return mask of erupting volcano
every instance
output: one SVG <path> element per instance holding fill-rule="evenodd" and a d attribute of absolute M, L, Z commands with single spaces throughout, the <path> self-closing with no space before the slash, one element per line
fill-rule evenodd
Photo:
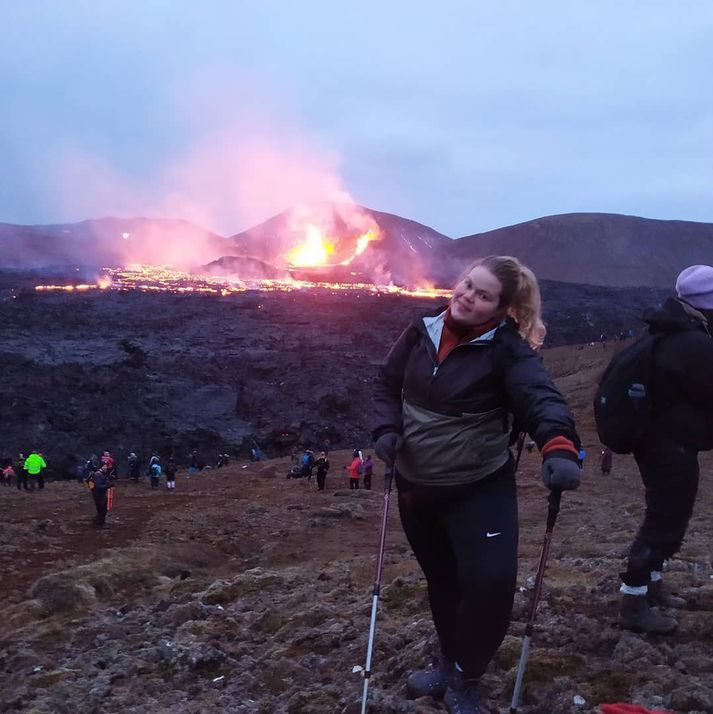
<path fill-rule="evenodd" d="M 435 296 L 444 293 L 437 286 L 448 287 L 453 273 L 446 249 L 451 240 L 427 227 L 408 220 L 349 204 L 318 204 L 293 208 L 241 234 L 202 242 L 199 251 L 185 251 L 190 259 L 175 261 L 144 260 L 145 245 L 150 239 L 112 219 L 110 229 L 103 232 L 95 225 L 93 268 L 84 271 L 85 280 L 77 281 L 67 279 L 37 286 L 38 290 L 136 289 L 146 291 L 188 292 L 226 294 L 248 290 L 291 290 L 298 289 L 361 290 Z M 175 245 L 181 242 L 181 234 L 167 233 L 160 238 L 170 256 L 176 255 Z M 115 252 L 117 240 L 126 250 L 120 255 L 103 251 L 102 246 L 110 243 Z M 60 239 L 71 243 L 73 232 L 62 231 Z M 67 252 L 76 260 L 77 253 Z"/>

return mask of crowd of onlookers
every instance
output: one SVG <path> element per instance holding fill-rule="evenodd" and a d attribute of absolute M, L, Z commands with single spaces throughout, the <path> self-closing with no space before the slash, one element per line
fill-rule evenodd
<path fill-rule="evenodd" d="M 41 451 L 33 450 L 26 456 L 21 452 L 15 459 L 6 457 L 2 463 L 2 484 L 9 487 L 16 485 L 18 490 L 32 491 L 43 489 L 45 485 L 45 472 L 47 465 Z"/>

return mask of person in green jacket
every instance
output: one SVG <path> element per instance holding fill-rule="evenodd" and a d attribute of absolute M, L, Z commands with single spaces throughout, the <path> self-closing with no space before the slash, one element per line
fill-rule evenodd
<path fill-rule="evenodd" d="M 30 490 L 34 490 L 34 484 L 36 480 L 39 489 L 44 489 L 44 475 L 42 472 L 46 467 L 46 463 L 41 454 L 40 454 L 35 450 L 33 450 L 24 462 L 24 470 L 28 473 L 30 480 Z"/>

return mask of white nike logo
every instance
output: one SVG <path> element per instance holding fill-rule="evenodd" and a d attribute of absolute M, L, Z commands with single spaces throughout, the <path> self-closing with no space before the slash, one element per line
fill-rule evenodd
<path fill-rule="evenodd" d="M 492 533 L 490 532 L 486 532 L 486 536 L 487 538 L 491 538 L 496 536 L 501 535 L 501 532 L 496 532 Z"/>

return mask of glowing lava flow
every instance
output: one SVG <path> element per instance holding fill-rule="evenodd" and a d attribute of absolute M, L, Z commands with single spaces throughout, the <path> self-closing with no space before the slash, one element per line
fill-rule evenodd
<path fill-rule="evenodd" d="M 287 278 L 279 280 L 245 280 L 192 274 L 176 270 L 168 266 L 131 265 L 125 268 L 107 268 L 102 271 L 102 277 L 93 285 L 35 285 L 35 291 L 50 291 L 83 292 L 93 290 L 136 290 L 146 292 L 165 292 L 179 294 L 197 294 L 228 295 L 244 292 L 248 290 L 285 292 L 299 290 L 316 290 L 363 292 L 378 294 L 397 294 L 406 296 L 426 298 L 449 297 L 451 291 L 428 286 L 409 288 L 403 288 L 392 285 L 377 285 L 370 283 L 338 283 L 305 281 Z"/>

